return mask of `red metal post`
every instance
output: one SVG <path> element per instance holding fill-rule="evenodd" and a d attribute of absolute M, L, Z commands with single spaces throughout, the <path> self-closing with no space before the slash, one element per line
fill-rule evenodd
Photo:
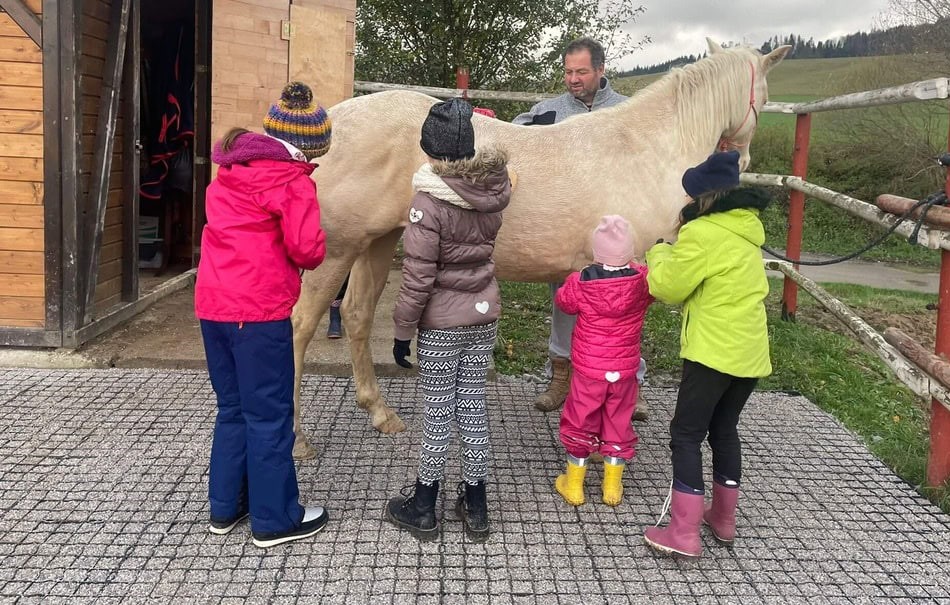
<path fill-rule="evenodd" d="M 934 399 L 931 409 L 930 438 L 930 450 L 927 471 L 927 483 L 931 486 L 939 486 L 950 480 L 950 411 Z M 942 250 L 939 286 L 939 295 L 935 347 L 936 354 L 950 354 L 950 251 Z M 949 169 L 944 191 L 950 196 L 950 171 Z M 950 149 L 950 132 L 948 132 L 948 149 Z"/>
<path fill-rule="evenodd" d="M 457 67 L 456 76 L 456 88 L 462 90 L 462 98 L 467 100 L 468 98 L 467 91 L 469 87 L 469 71 L 467 67 L 463 67 Z"/>
<path fill-rule="evenodd" d="M 804 193 L 793 189 L 790 193 L 787 242 L 785 256 L 796 260 L 800 259 L 802 239 L 804 214 Z M 795 143 L 792 164 L 792 175 L 803 178 L 807 177 L 807 170 L 809 150 L 811 118 L 810 114 L 798 114 L 796 122 Z M 795 282 L 786 276 L 784 281 L 783 292 L 782 319 L 793 321 L 797 310 L 797 298 L 798 288 Z"/>

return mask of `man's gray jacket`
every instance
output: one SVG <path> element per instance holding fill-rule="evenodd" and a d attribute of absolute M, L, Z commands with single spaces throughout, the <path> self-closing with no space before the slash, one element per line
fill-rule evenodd
<path fill-rule="evenodd" d="M 543 100 L 532 107 L 528 112 L 519 115 L 511 122 L 521 125 L 547 125 L 560 122 L 570 116 L 616 105 L 628 99 L 628 97 L 614 91 L 611 87 L 607 78 L 603 77 L 600 82 L 601 86 L 595 94 L 592 106 L 588 108 L 584 102 L 576 98 L 569 92 L 553 98 Z"/>

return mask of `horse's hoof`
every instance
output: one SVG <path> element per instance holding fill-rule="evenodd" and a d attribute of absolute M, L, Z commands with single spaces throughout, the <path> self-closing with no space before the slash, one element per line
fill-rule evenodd
<path fill-rule="evenodd" d="M 317 454 L 316 450 L 313 448 L 305 437 L 299 437 L 295 439 L 293 451 L 293 458 L 296 460 L 307 460 L 315 458 Z"/>
<path fill-rule="evenodd" d="M 377 424 L 374 423 L 374 427 L 380 432 L 384 434 L 394 434 L 406 430 L 406 424 L 400 419 L 398 415 L 391 411 L 388 411 L 383 421 Z"/>

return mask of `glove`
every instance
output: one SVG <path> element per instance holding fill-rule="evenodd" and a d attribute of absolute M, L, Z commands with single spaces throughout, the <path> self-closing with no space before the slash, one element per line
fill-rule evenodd
<path fill-rule="evenodd" d="M 410 346 L 411 340 L 406 340 L 394 339 L 393 354 L 394 360 L 396 364 L 404 368 L 411 368 L 414 366 L 405 358 L 411 354 Z"/>

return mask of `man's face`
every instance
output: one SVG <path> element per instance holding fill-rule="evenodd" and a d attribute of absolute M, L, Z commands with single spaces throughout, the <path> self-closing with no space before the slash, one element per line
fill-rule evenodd
<path fill-rule="evenodd" d="M 597 69 L 593 68 L 589 50 L 584 49 L 565 55 L 564 60 L 564 81 L 568 90 L 573 96 L 589 105 L 593 102 L 594 96 L 600 85 L 600 80 L 604 73 L 604 65 Z"/>

